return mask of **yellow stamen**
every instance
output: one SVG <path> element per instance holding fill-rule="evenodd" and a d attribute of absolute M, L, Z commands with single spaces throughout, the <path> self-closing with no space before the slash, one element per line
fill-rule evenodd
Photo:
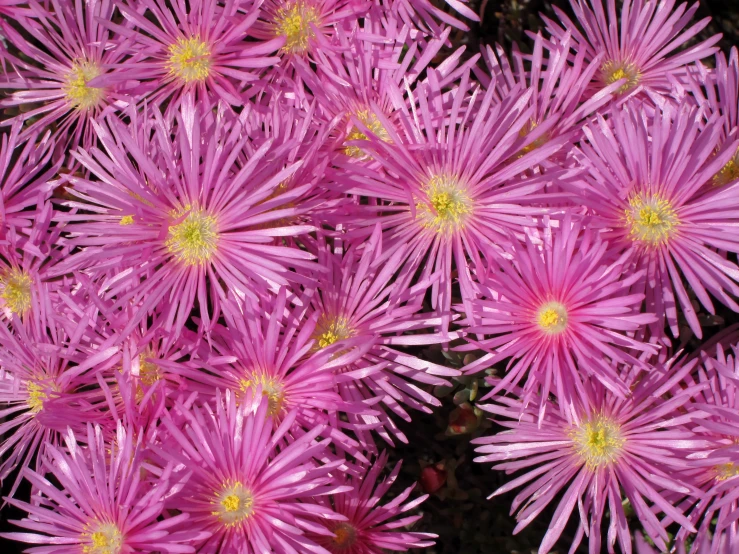
<path fill-rule="evenodd" d="M 630 231 L 630 236 L 635 240 L 654 245 L 667 241 L 674 232 L 679 223 L 677 214 L 670 203 L 657 194 L 650 196 L 639 194 L 634 196 L 629 200 L 630 207 L 625 210 L 626 224 Z"/>
<path fill-rule="evenodd" d="M 265 373 L 254 373 L 247 378 L 240 380 L 239 384 L 241 393 L 245 393 L 248 389 L 256 390 L 261 385 L 262 395 L 268 397 L 268 415 L 275 416 L 282 412 L 285 398 L 283 383 L 276 377 L 268 375 Z"/>
<path fill-rule="evenodd" d="M 169 45 L 169 51 L 170 55 L 168 65 L 170 73 L 174 75 L 186 83 L 201 82 L 208 78 L 210 74 L 212 61 L 210 48 L 207 43 L 203 41 L 197 35 L 186 39 L 184 38 L 179 38 L 176 43 Z"/>
<path fill-rule="evenodd" d="M 218 508 L 211 514 L 215 516 L 228 528 L 235 525 L 251 516 L 253 512 L 254 500 L 252 493 L 239 482 L 231 484 L 227 483 L 223 486 L 222 490 L 216 493 L 213 504 Z"/>
<path fill-rule="evenodd" d="M 95 87 L 88 86 L 87 83 L 102 73 L 101 69 L 96 63 L 83 59 L 79 59 L 73 63 L 71 68 L 67 75 L 62 89 L 70 105 L 81 110 L 87 110 L 96 107 L 104 97 L 104 89 Z"/>
<path fill-rule="evenodd" d="M 286 36 L 285 50 L 292 53 L 301 53 L 306 51 L 309 45 L 309 41 L 314 35 L 311 25 L 320 26 L 320 13 L 318 9 L 307 2 L 303 0 L 296 0 L 288 3 L 277 10 L 274 25 L 276 36 Z"/>
<path fill-rule="evenodd" d="M 548 133 L 544 133 L 536 139 L 521 149 L 519 156 L 520 157 L 544 145 L 549 139 Z M 531 120 L 519 130 L 519 137 L 524 138 L 534 130 L 538 125 L 537 121 Z"/>
<path fill-rule="evenodd" d="M 170 227 L 168 237 L 165 243 L 169 252 L 187 265 L 198 265 L 208 262 L 216 250 L 218 241 L 217 224 L 216 218 L 204 211 L 186 206 L 185 210 L 177 216 L 179 217 L 189 209 L 189 213 L 181 223 Z"/>
<path fill-rule="evenodd" d="M 724 481 L 739 475 L 739 466 L 731 462 L 719 465 L 715 468 L 716 474 L 716 479 L 720 481 Z"/>
<path fill-rule="evenodd" d="M 342 317 L 329 317 L 324 315 L 320 317 L 314 332 L 313 337 L 316 341 L 316 349 L 325 348 L 339 341 L 348 339 L 354 336 L 355 332 L 346 318 Z"/>
<path fill-rule="evenodd" d="M 613 419 L 602 415 L 597 415 L 583 422 L 570 432 L 576 451 L 584 461 L 588 468 L 594 469 L 617 462 L 626 440 L 622 437 L 620 425 Z"/>
<path fill-rule="evenodd" d="M 109 523 L 97 523 L 90 527 L 95 530 L 92 533 L 88 532 L 82 533 L 81 537 L 84 543 L 82 549 L 83 554 L 118 554 L 122 551 L 123 545 L 123 538 L 121 533 L 115 524 Z"/>
<path fill-rule="evenodd" d="M 150 352 L 147 353 L 142 353 L 139 357 L 139 378 L 144 385 L 151 386 L 162 378 L 158 365 L 148 360 L 154 355 Z"/>
<path fill-rule="evenodd" d="M 438 232 L 446 233 L 455 231 L 463 227 L 472 212 L 472 200 L 457 178 L 449 175 L 438 175 L 431 178 L 423 190 L 426 196 L 425 202 L 420 202 L 416 204 L 417 216 L 423 227 L 430 228 Z"/>
<path fill-rule="evenodd" d="M 712 179 L 712 184 L 715 186 L 723 186 L 735 180 L 739 179 L 739 151 L 737 151 L 733 158 L 728 161 L 723 167 Z"/>
<path fill-rule="evenodd" d="M 641 78 L 641 74 L 637 68 L 633 63 L 625 62 L 618 62 L 610 60 L 602 65 L 600 71 L 600 79 L 606 85 L 612 84 L 622 79 L 628 79 L 618 90 L 617 93 L 622 94 L 631 90 L 637 86 Z"/>
<path fill-rule="evenodd" d="M 130 225 L 134 223 L 134 217 L 131 215 L 127 215 L 121 217 L 119 224 L 123 226 Z"/>
<path fill-rule="evenodd" d="M 28 381 L 26 384 L 27 394 L 28 392 L 28 398 L 26 402 L 30 410 L 34 413 L 39 413 L 43 408 L 44 401 L 47 397 L 45 389 L 36 382 Z"/>
<path fill-rule="evenodd" d="M 11 268 L 0 276 L 0 296 L 4 301 L 6 306 L 14 313 L 20 316 L 24 315 L 30 310 L 32 303 L 31 290 L 32 280 L 29 274 L 21 269 L 17 268 Z"/>
<path fill-rule="evenodd" d="M 390 137 L 387 131 L 375 115 L 367 110 L 360 110 L 355 115 L 376 137 L 385 142 L 390 142 Z M 357 146 L 346 145 L 347 142 L 355 140 L 368 140 L 368 136 L 356 127 L 352 127 L 345 141 L 345 152 L 348 156 L 360 158 L 366 155 L 361 148 Z"/>
<path fill-rule="evenodd" d="M 355 528 L 350 523 L 342 522 L 337 525 L 333 530 L 334 536 L 332 539 L 334 549 L 340 551 L 347 550 L 353 546 L 357 538 L 357 533 Z"/>
<path fill-rule="evenodd" d="M 566 308 L 560 302 L 548 302 L 540 307 L 537 313 L 536 321 L 540 328 L 547 333 L 552 334 L 558 334 L 562 332 L 567 328 L 568 316 Z"/>

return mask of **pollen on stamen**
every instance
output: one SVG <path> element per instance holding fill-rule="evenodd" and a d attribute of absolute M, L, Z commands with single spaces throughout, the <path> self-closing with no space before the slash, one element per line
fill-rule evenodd
<path fill-rule="evenodd" d="M 212 504 L 216 507 L 211 514 L 218 518 L 222 524 L 228 527 L 234 526 L 247 519 L 253 514 L 254 504 L 254 499 L 252 493 L 245 487 L 239 481 L 231 483 L 225 483 L 221 490 L 216 492 Z"/>
<path fill-rule="evenodd" d="M 641 75 L 636 66 L 632 63 L 626 61 L 620 62 L 613 60 L 608 60 L 600 67 L 600 79 L 606 85 L 612 84 L 622 79 L 628 80 L 617 90 L 618 94 L 623 94 L 633 89 L 638 85 Z"/>
<path fill-rule="evenodd" d="M 730 479 L 739 475 L 739 465 L 732 462 L 728 462 L 720 465 L 715 468 L 716 478 L 718 481 L 722 481 Z"/>
<path fill-rule="evenodd" d="M 431 178 L 427 184 L 422 190 L 425 194 L 425 198 L 416 204 L 417 216 L 423 226 L 441 233 L 452 232 L 463 228 L 472 213 L 472 200 L 467 191 L 456 177 L 448 175 L 438 175 Z"/>
<path fill-rule="evenodd" d="M 31 411 L 34 413 L 39 413 L 43 408 L 44 401 L 48 396 L 44 387 L 42 387 L 39 383 L 32 381 L 28 381 L 26 384 L 26 389 L 28 397 L 26 403 Z"/>
<path fill-rule="evenodd" d="M 5 306 L 14 313 L 20 316 L 24 315 L 31 309 L 32 301 L 31 289 L 32 283 L 32 278 L 28 273 L 18 268 L 11 268 L 2 275 L 0 275 L 0 297 L 4 302 Z"/>
<path fill-rule="evenodd" d="M 376 137 L 384 142 L 390 142 L 390 136 L 379 120 L 374 114 L 367 110 L 359 110 L 355 115 Z M 368 140 L 368 136 L 356 127 L 353 126 L 346 137 L 345 144 L 345 154 L 352 157 L 359 158 L 364 157 L 366 154 L 359 146 L 347 145 L 348 142 L 356 140 Z"/>
<path fill-rule="evenodd" d="M 71 70 L 67 73 L 62 89 L 71 107 L 83 110 L 87 110 L 96 107 L 104 97 L 105 93 L 104 88 L 92 87 L 87 83 L 102 73 L 102 71 L 96 63 L 83 59 L 73 62 Z"/>
<path fill-rule="evenodd" d="M 169 252 L 187 265 L 198 265 L 208 262 L 216 251 L 218 242 L 217 219 L 203 210 L 191 208 L 187 206 L 183 212 L 189 212 L 182 222 L 169 228 L 168 237 L 165 244 Z M 178 214 L 180 218 L 183 214 Z"/>
<path fill-rule="evenodd" d="M 332 317 L 324 315 L 319 318 L 313 336 L 316 341 L 315 349 L 325 348 L 339 341 L 348 339 L 355 335 L 355 331 L 351 326 L 349 321 L 344 317 Z"/>
<path fill-rule="evenodd" d="M 566 330 L 568 321 L 568 315 L 565 306 L 561 303 L 552 301 L 546 303 L 539 308 L 536 315 L 536 322 L 542 331 L 549 334 L 559 334 Z"/>
<path fill-rule="evenodd" d="M 236 394 L 240 396 L 250 390 L 255 390 L 261 386 L 262 395 L 268 399 L 268 415 L 273 416 L 279 415 L 283 410 L 283 406 L 285 399 L 284 386 L 280 379 L 262 372 L 256 372 L 240 380 L 239 385 L 240 390 Z"/>
<path fill-rule="evenodd" d="M 341 522 L 333 528 L 334 537 L 331 538 L 330 546 L 333 551 L 340 552 L 351 549 L 356 542 L 357 538 L 357 532 L 354 526 L 347 522 Z"/>
<path fill-rule="evenodd" d="M 282 7 L 277 10 L 274 21 L 275 36 L 286 36 L 286 41 L 284 48 L 287 52 L 296 53 L 304 53 L 308 48 L 310 39 L 315 35 L 310 24 L 318 26 L 320 22 L 320 11 L 314 6 L 303 0 L 289 1 Z"/>
<path fill-rule="evenodd" d="M 198 36 L 194 36 L 189 38 L 180 38 L 173 44 L 169 45 L 169 59 L 167 64 L 171 74 L 174 75 L 186 83 L 201 82 L 207 79 L 210 75 L 212 63 L 212 57 L 209 45 Z"/>
<path fill-rule="evenodd" d="M 621 455 L 625 440 L 622 434 L 620 425 L 613 419 L 603 415 L 597 415 L 584 421 L 570 432 L 577 453 L 583 460 L 587 467 L 594 470 L 611 464 L 617 461 Z"/>
<path fill-rule="evenodd" d="M 712 179 L 712 184 L 718 187 L 723 186 L 738 179 L 739 179 L 739 151 L 732 157 Z"/>
<path fill-rule="evenodd" d="M 121 532 L 115 524 L 111 523 L 103 523 L 97 522 L 87 527 L 88 528 L 81 536 L 83 542 L 82 551 L 85 554 L 120 554 L 123 549 L 123 537 Z"/>
<path fill-rule="evenodd" d="M 679 224 L 679 218 L 669 201 L 656 194 L 650 196 L 638 194 L 631 197 L 629 207 L 625 209 L 626 225 L 632 238 L 648 245 L 655 245 L 666 242 L 674 233 Z"/>

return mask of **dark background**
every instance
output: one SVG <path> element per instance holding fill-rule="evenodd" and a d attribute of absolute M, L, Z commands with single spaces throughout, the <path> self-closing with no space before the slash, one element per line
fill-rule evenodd
<path fill-rule="evenodd" d="M 469 441 L 472 436 L 492 432 L 483 425 L 466 434 L 450 435 L 446 432 L 457 417 L 452 399 L 455 394 L 451 393 L 443 397 L 444 406 L 432 415 L 414 414 L 412 424 L 398 423 L 410 440 L 408 445 L 399 445 L 392 458 L 405 460 L 398 486 L 413 484 L 418 480 L 424 467 L 434 467 L 436 475 L 445 476 L 445 482 L 422 507 L 424 516 L 417 526 L 417 530 L 439 534 L 437 546 L 426 550 L 425 554 L 526 554 L 535 552 L 546 530 L 554 508 L 541 516 L 518 535 L 511 536 L 515 521 L 508 513 L 514 493 L 487 501 L 487 496 L 505 482 L 505 477 L 486 465 L 471 463 L 475 455 Z M 469 33 L 452 32 L 453 47 L 466 45 L 470 54 L 477 52 L 481 44 L 499 43 L 507 49 L 516 41 L 522 50 L 527 50 L 530 43 L 525 31 L 538 31 L 543 26 L 538 14 L 543 12 L 553 18 L 552 4 L 568 10 L 567 1 L 523 0 L 470 0 L 470 6 L 483 16 L 481 25 L 473 25 Z M 697 14 L 698 19 L 709 16 L 714 19 L 697 40 L 719 33 L 724 34 L 720 45 L 724 52 L 739 43 L 739 0 L 703 0 Z M 18 530 L 7 521 L 23 517 L 23 512 L 6 504 L 0 518 L 0 531 Z M 12 554 L 23 551 L 22 545 L 0 538 L 0 554 Z M 564 533 L 557 554 L 565 554 L 569 549 L 575 526 L 571 525 Z M 29 486 L 23 485 L 16 496 L 26 500 L 30 494 Z M 7 494 L 15 477 L 15 473 L 3 484 L 3 495 Z M 427 351 L 428 358 L 438 358 L 441 353 Z M 457 384 L 457 391 L 468 388 L 470 384 Z M 445 360 L 455 365 L 462 360 Z M 578 552 L 587 552 L 585 544 Z M 433 360 L 444 363 L 443 359 Z"/>

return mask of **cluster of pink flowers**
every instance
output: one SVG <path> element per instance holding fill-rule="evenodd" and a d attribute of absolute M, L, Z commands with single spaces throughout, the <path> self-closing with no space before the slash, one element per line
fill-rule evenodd
<path fill-rule="evenodd" d="M 586 539 L 595 554 L 605 538 L 609 551 L 682 549 L 723 554 L 739 552 L 739 337 L 732 329 L 704 338 L 717 302 L 739 313 L 739 55 L 718 53 L 718 37 L 696 40 L 709 21 L 691 22 L 696 9 L 670 0 L 572 0 L 573 20 L 558 9 L 528 53 L 487 44 L 480 53 L 451 49 L 450 32 L 477 15 L 461 0 L 445 0 L 453 13 L 424 0 L 1 0 L 0 19 L 4 131 L 0 153 L 0 479 L 13 484 L 6 501 L 28 513 L 6 537 L 36 545 L 29 552 L 95 554 L 151 553 L 366 554 L 430 547 L 436 536 L 411 530 L 424 497 L 410 489 L 389 492 L 401 468 L 388 469 L 385 448 L 408 440 L 397 423 L 440 404 L 430 390 L 459 375 L 487 372 L 490 391 L 478 404 L 505 430 L 476 440 L 480 461 L 516 475 L 494 495 L 523 487 L 512 505 L 521 529 L 552 504 L 554 515 L 539 552 L 552 550 L 569 521 L 579 521 L 572 549 Z M 419 346 L 467 352 L 467 366 L 451 369 L 423 359 Z M 17 492 L 23 479 L 32 485 L 30 499 Z M 683 348 L 698 339 L 709 341 L 687 354 Z"/>

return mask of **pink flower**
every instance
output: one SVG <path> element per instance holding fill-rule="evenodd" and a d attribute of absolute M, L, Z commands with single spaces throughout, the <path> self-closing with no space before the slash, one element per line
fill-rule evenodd
<path fill-rule="evenodd" d="M 107 554 L 123 552 L 147 552 L 180 553 L 196 552 L 190 543 L 204 535 L 195 531 L 169 533 L 170 529 L 189 517 L 186 513 L 158 520 L 164 506 L 164 500 L 171 489 L 169 484 L 170 466 L 160 472 L 143 461 L 141 436 L 135 439 L 135 431 L 119 425 L 114 441 L 106 444 L 101 428 L 89 424 L 81 442 L 71 430 L 65 437 L 67 451 L 48 445 L 43 462 L 43 471 L 54 475 L 57 486 L 40 474 L 25 467 L 23 474 L 38 491 L 31 504 L 10 498 L 9 503 L 28 512 L 29 517 L 14 523 L 33 532 L 16 532 L 2 534 L 7 538 L 33 544 L 48 545 L 41 548 L 33 548 L 27 551 L 63 554 Z M 145 472 L 147 479 L 142 481 L 140 474 Z"/>
<path fill-rule="evenodd" d="M 634 387 L 632 396 L 624 399 L 612 394 L 597 381 L 585 382 L 586 394 L 565 407 L 566 419 L 552 400 L 542 419 L 537 418 L 536 403 L 527 405 L 520 399 L 520 391 L 513 391 L 519 398 L 501 397 L 483 409 L 506 419 L 501 424 L 508 429 L 493 436 L 472 440 L 479 445 L 477 462 L 499 462 L 493 468 L 509 472 L 522 470 L 526 471 L 494 492 L 494 496 L 526 485 L 513 502 L 512 511 L 518 511 L 516 533 L 529 524 L 554 499 L 563 493 L 538 552 L 544 554 L 552 549 L 577 505 L 581 519 L 573 546 L 573 551 L 585 535 L 589 536 L 590 552 L 599 552 L 601 543 L 601 527 L 606 511 L 610 513 L 607 540 L 610 552 L 617 540 L 623 552 L 631 552 L 631 533 L 627 524 L 622 499 L 625 495 L 648 536 L 664 551 L 668 535 L 664 527 L 673 520 L 693 533 L 695 529 L 683 512 L 668 500 L 674 493 L 699 496 L 699 492 L 681 477 L 690 466 L 685 457 L 706 447 L 706 440 L 688 430 L 695 414 L 685 413 L 691 398 L 702 389 L 701 385 L 681 389 L 675 386 L 695 366 L 695 362 L 676 367 L 656 367 L 637 380 L 633 372 L 624 376 L 628 385 Z M 667 522 L 656 517 L 662 511 Z"/>
<path fill-rule="evenodd" d="M 321 504 L 344 516 L 347 520 L 334 522 L 329 527 L 333 536 L 313 535 L 312 538 L 333 554 L 379 554 L 386 551 L 406 551 L 412 548 L 426 548 L 434 545 L 435 534 L 402 531 L 398 529 L 406 528 L 419 520 L 422 515 L 402 515 L 418 507 L 429 495 L 424 495 L 406 503 L 415 485 L 409 487 L 384 505 L 379 503 L 388 492 L 398 476 L 401 464 L 397 464 L 388 476 L 380 481 L 380 476 L 387 463 L 387 454 L 383 453 L 371 466 L 363 467 L 359 475 L 345 474 L 337 474 L 337 481 L 348 485 L 351 490 L 320 498 Z"/>
<path fill-rule="evenodd" d="M 69 149 L 80 144 L 88 148 L 95 138 L 91 122 L 107 111 L 117 110 L 128 103 L 131 84 L 113 77 L 112 66 L 122 62 L 128 53 L 102 23 L 112 18 L 114 6 L 110 0 L 91 2 L 80 0 L 59 0 L 50 11 L 37 2 L 31 2 L 29 8 L 13 15 L 17 25 L 32 37 L 32 41 L 22 35 L 7 21 L 2 22 L 3 34 L 23 58 L 17 57 L 2 49 L 2 58 L 15 70 L 8 73 L 8 81 L 0 85 L 17 91 L 0 102 L 3 107 L 18 106 L 27 107 L 18 118 L 22 121 L 31 122 L 22 134 L 23 139 L 54 125 L 59 148 L 58 157 L 62 159 Z"/>
<path fill-rule="evenodd" d="M 196 544 L 199 553 L 236 552 L 267 552 L 271 551 L 328 553 L 307 536 L 307 531 L 330 535 L 323 525 L 344 518 L 311 498 L 344 491 L 346 487 L 335 484 L 332 475 L 338 468 L 340 461 L 325 463 L 317 461 L 326 455 L 330 439 L 315 440 L 326 428 L 320 424 L 306 434 L 292 432 L 296 411 L 288 413 L 279 426 L 268 416 L 270 402 L 258 389 L 255 395 L 250 391 L 237 403 L 234 395 L 229 392 L 223 397 L 219 394 L 215 401 L 215 409 L 178 403 L 174 410 L 176 417 L 163 418 L 163 424 L 171 436 L 166 448 L 160 449 L 163 456 L 183 466 L 184 481 L 179 496 L 171 498 L 171 506 L 190 516 L 183 528 L 212 535 L 206 541 Z M 318 516 L 323 523 L 311 521 Z"/>
<path fill-rule="evenodd" d="M 731 159 L 739 145 L 739 141 L 733 141 L 715 156 L 721 133 L 720 119 L 715 114 L 702 131 L 696 123 L 697 110 L 685 104 L 676 110 L 656 111 L 652 120 L 638 102 L 630 102 L 607 118 L 585 127 L 586 140 L 582 144 L 581 164 L 587 171 L 579 184 L 572 183 L 572 190 L 594 215 L 591 221 L 594 227 L 600 229 L 615 254 L 633 249 L 633 272 L 646 270 L 646 275 L 632 286 L 633 293 L 646 293 L 646 309 L 659 317 L 658 323 L 652 326 L 652 333 L 660 337 L 666 320 L 674 336 L 678 337 L 677 305 L 695 334 L 700 338 L 703 331 L 685 286 L 689 286 L 702 306 L 710 313 L 714 313 L 713 297 L 735 311 L 739 311 L 735 298 L 739 293 L 739 267 L 726 257 L 726 252 L 739 252 L 739 241 L 735 229 L 739 216 L 739 183 L 707 190 L 703 186 Z"/>
<path fill-rule="evenodd" d="M 676 0 L 667 0 L 656 2 L 645 0 L 625 0 L 618 15 L 615 0 L 569 0 L 577 22 L 573 22 L 560 8 L 552 7 L 562 24 L 544 17 L 547 29 L 558 42 L 564 43 L 569 33 L 574 41 L 573 48 L 576 52 L 585 51 L 585 61 L 591 61 L 599 57 L 600 68 L 594 80 L 594 87 L 601 88 L 616 82 L 622 83 L 619 91 L 623 94 L 633 92 L 639 87 L 647 93 L 670 94 L 672 90 L 671 79 L 684 77 L 687 65 L 712 55 L 719 49 L 714 46 L 720 39 L 721 35 L 715 35 L 680 52 L 675 51 L 701 32 L 709 24 L 710 18 L 705 18 L 691 26 L 686 27 L 699 7 L 696 2 L 688 9 L 686 2 L 675 7 Z"/>
<path fill-rule="evenodd" d="M 174 116 L 185 94 L 191 94 L 206 112 L 221 99 L 226 105 L 241 106 L 245 103 L 244 86 L 257 80 L 263 70 L 277 63 L 279 59 L 274 55 L 281 45 L 281 39 L 254 41 L 254 25 L 260 13 L 258 3 L 227 0 L 221 5 L 214 0 L 198 0 L 194 1 L 176 0 L 171 5 L 163 0 L 127 0 L 117 5 L 125 17 L 132 22 L 133 28 L 110 23 L 109 27 L 132 42 L 128 49 L 135 59 L 119 65 L 120 78 L 141 81 L 141 86 L 135 90 L 139 99 L 146 97 L 156 104 L 167 103 L 166 115 Z M 252 41 L 244 41 L 245 36 L 251 37 Z"/>
<path fill-rule="evenodd" d="M 655 354 L 655 348 L 634 339 L 631 335 L 656 319 L 653 314 L 642 314 L 639 310 L 645 295 L 628 291 L 643 276 L 643 272 L 624 274 L 625 259 L 612 259 L 607 255 L 608 247 L 596 234 L 582 229 L 588 222 L 573 222 L 569 213 L 556 227 L 545 230 L 543 243 L 535 244 L 527 237 L 526 244 L 510 248 L 510 262 L 501 256 L 497 261 L 498 268 L 492 268 L 481 288 L 485 295 L 474 303 L 475 322 L 468 328 L 470 344 L 460 347 L 467 350 L 482 348 L 490 352 L 465 368 L 468 373 L 489 367 L 505 359 L 509 359 L 506 374 L 489 394 L 490 398 L 517 385 L 523 380 L 524 403 L 536 398 L 544 401 L 543 410 L 550 392 L 555 393 L 562 407 L 585 394 L 585 382 L 595 377 L 614 394 L 623 397 L 630 393 L 616 371 L 615 364 L 627 363 L 639 366 L 643 365 L 629 352 Z"/>
<path fill-rule="evenodd" d="M 200 327 L 207 330 L 217 318 L 227 291 L 254 297 L 260 290 L 294 281 L 310 281 L 289 269 L 298 267 L 305 274 L 313 271 L 312 255 L 295 247 L 273 244 L 274 237 L 297 236 L 313 230 L 311 225 L 263 226 L 300 213 L 300 208 L 290 204 L 312 187 L 308 184 L 282 191 L 277 187 L 298 169 L 300 162 L 287 164 L 285 149 L 271 150 L 271 140 L 252 147 L 239 121 L 227 116 L 213 121 L 190 106 L 184 108 L 171 128 L 157 114 L 154 120 L 144 120 L 142 129 L 113 120 L 98 132 L 106 152 L 96 148 L 79 154 L 79 160 L 98 180 L 70 177 L 71 193 L 78 199 L 66 205 L 93 213 L 59 215 L 71 236 L 70 243 L 81 248 L 56 268 L 60 274 L 83 268 L 99 278 L 111 274 L 120 276 L 108 292 L 120 308 L 133 303 L 139 310 L 120 333 L 127 336 L 145 316 L 155 314 L 166 332 L 176 340 L 185 324 L 197 299 L 200 309 Z M 154 133 L 142 139 L 143 129 Z"/>

